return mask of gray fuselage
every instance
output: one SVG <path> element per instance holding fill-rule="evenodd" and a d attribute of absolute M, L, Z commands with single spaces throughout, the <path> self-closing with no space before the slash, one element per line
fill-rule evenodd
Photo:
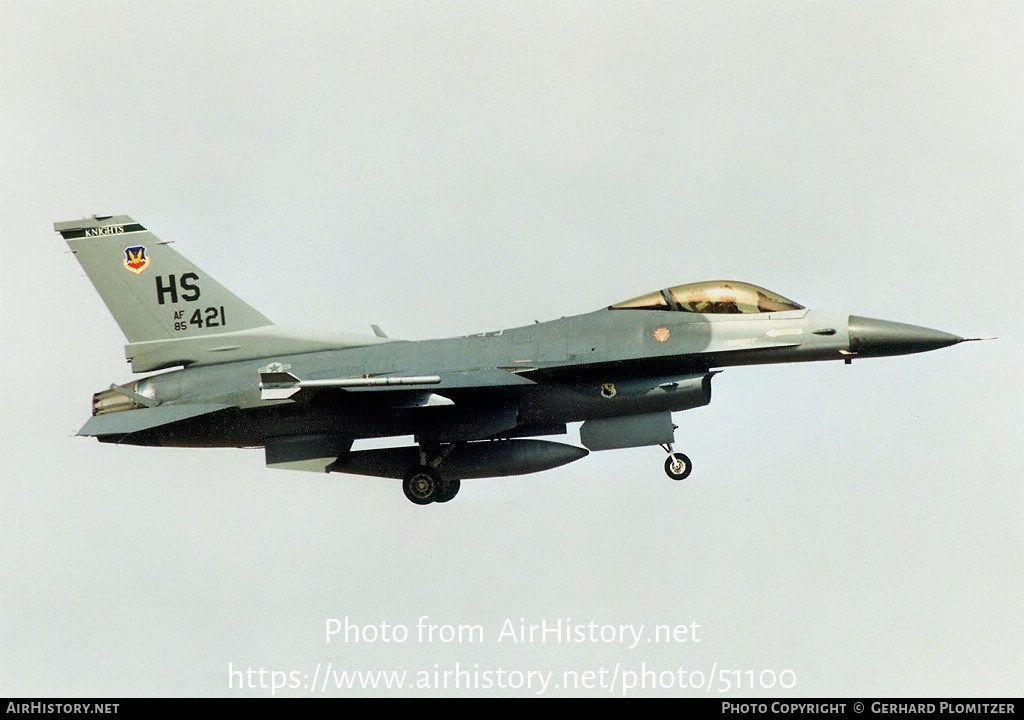
<path fill-rule="evenodd" d="M 205 447 L 262 446 L 268 438 L 332 433 L 357 438 L 410 435 L 442 441 L 455 436 L 465 439 L 540 434 L 564 424 L 591 419 L 687 409 L 710 401 L 710 377 L 700 383 L 704 401 L 696 403 L 690 393 L 651 392 L 660 386 L 703 375 L 716 367 L 850 358 L 848 317 L 803 310 L 748 315 L 717 315 L 638 309 L 605 309 L 583 315 L 473 336 L 421 341 L 403 341 L 174 370 L 144 378 L 135 385 L 135 391 L 162 404 L 222 403 L 233 408 L 122 437 L 117 441 L 134 444 Z M 320 390 L 305 402 L 261 400 L 258 370 L 272 362 L 287 366 L 302 379 L 441 373 L 447 378 L 444 386 L 432 390 L 455 403 L 445 407 L 401 407 L 402 402 L 381 403 L 378 389 Z M 477 380 L 478 373 L 499 369 L 513 381 L 505 384 Z M 412 389 L 405 392 L 411 399 L 424 391 Z M 514 428 L 505 427 L 510 412 L 514 417 Z M 402 391 L 391 390 L 389 397 L 397 401 Z"/>

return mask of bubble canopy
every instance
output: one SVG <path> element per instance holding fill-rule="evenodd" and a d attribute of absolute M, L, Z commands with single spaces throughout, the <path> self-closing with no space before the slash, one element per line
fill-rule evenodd
<path fill-rule="evenodd" d="M 718 280 L 686 284 L 650 293 L 609 306 L 610 310 L 652 310 L 675 311 L 706 314 L 752 314 L 803 310 L 803 306 L 764 288 L 748 283 L 737 281 Z"/>

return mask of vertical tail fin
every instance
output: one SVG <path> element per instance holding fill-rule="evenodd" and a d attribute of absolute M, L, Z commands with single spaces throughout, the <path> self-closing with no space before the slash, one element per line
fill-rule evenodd
<path fill-rule="evenodd" d="M 55 223 L 54 229 L 62 235 L 127 338 L 125 353 L 135 373 L 183 365 L 212 364 L 356 347 L 394 341 L 380 336 L 356 336 L 330 332 L 298 330 L 276 325 L 128 216 L 110 216 Z"/>
<path fill-rule="evenodd" d="M 61 234 L 130 343 L 199 337 L 272 325 L 271 321 L 239 298 L 148 230 L 127 216 L 110 216 L 55 223 L 54 229 Z"/>

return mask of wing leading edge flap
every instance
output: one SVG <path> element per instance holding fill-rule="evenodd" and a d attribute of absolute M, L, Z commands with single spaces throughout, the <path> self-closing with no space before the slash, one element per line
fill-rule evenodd
<path fill-rule="evenodd" d="M 125 435 L 216 412 L 232 407 L 229 404 L 208 404 L 166 405 L 103 414 L 91 417 L 77 434 L 83 436 L 97 437 L 115 435 Z"/>

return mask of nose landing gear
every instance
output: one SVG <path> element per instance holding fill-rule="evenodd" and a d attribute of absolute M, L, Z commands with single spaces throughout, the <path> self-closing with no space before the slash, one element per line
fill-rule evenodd
<path fill-rule="evenodd" d="M 671 444 L 661 446 L 668 454 L 664 467 L 666 473 L 672 480 L 681 481 L 685 479 L 691 474 L 693 467 L 692 463 L 688 456 L 682 453 L 674 451 Z"/>

